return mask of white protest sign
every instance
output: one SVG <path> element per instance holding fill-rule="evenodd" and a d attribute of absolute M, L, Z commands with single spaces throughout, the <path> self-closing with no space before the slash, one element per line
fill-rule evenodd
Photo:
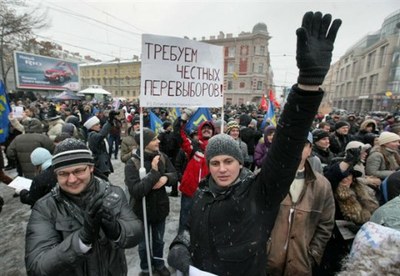
<path fill-rule="evenodd" d="M 13 117 L 16 118 L 22 118 L 23 116 L 23 107 L 21 106 L 14 106 L 13 108 L 12 106 Z"/>
<path fill-rule="evenodd" d="M 223 88 L 224 68 L 223 47 L 181 38 L 142 34 L 142 41 L 141 84 L 140 105 L 144 107 L 188 107 L 192 106 L 205 107 L 219 107 L 223 106 Z"/>

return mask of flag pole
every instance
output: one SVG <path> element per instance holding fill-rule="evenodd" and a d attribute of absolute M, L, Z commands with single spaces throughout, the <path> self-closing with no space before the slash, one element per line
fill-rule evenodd
<path fill-rule="evenodd" d="M 152 267 L 151 263 L 150 246 L 149 235 L 148 226 L 147 215 L 146 202 L 146 198 L 145 195 L 142 199 L 143 219 L 144 228 L 145 232 L 145 238 L 146 250 L 147 260 L 149 271 L 149 275 L 152 276 Z M 139 174 L 141 181 L 146 175 L 146 170 L 144 167 L 144 157 L 143 136 L 143 107 L 140 107 L 140 147 L 139 145 L 140 151 L 140 165 Z"/>

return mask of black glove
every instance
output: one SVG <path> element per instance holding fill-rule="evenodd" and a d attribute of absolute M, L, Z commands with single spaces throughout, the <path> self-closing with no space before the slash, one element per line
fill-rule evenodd
<path fill-rule="evenodd" d="M 84 224 L 79 233 L 79 237 L 84 244 L 93 244 L 98 237 L 100 227 L 101 217 L 99 210 L 101 209 L 103 202 L 103 194 L 98 194 L 92 198 L 86 208 L 84 216 Z"/>
<path fill-rule="evenodd" d="M 351 165 L 352 166 L 356 165 L 360 160 L 361 148 L 361 147 L 357 148 L 353 148 L 349 149 L 345 152 L 345 156 L 343 161 Z"/>
<path fill-rule="evenodd" d="M 101 225 L 102 229 L 107 237 L 112 240 L 116 241 L 119 237 L 121 232 L 121 228 L 116 218 L 111 209 L 103 206 L 101 214 Z"/>
<path fill-rule="evenodd" d="M 186 246 L 185 246 L 181 244 L 175 244 L 170 250 L 168 256 L 168 264 L 172 267 L 178 270 L 179 270 L 185 274 L 189 274 L 189 267 L 191 264 L 191 256 L 189 251 Z"/>
<path fill-rule="evenodd" d="M 322 17 L 321 12 L 306 12 L 303 18 L 302 27 L 297 29 L 296 33 L 297 37 L 297 50 L 296 54 L 297 66 L 299 69 L 298 83 L 306 85 L 321 85 L 329 69 L 331 61 L 334 42 L 341 23 L 341 19 L 335 19 L 329 29 L 330 24 L 332 19 L 330 14 L 326 14 Z"/>

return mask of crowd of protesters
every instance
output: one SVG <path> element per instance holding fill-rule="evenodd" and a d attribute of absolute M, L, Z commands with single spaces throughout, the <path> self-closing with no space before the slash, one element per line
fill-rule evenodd
<path fill-rule="evenodd" d="M 150 268 L 160 275 L 171 275 L 163 256 L 165 221 L 169 213 L 169 196 L 180 197 L 180 216 L 176 237 L 169 247 L 168 264 L 188 275 L 190 265 L 218 275 L 334 275 L 349 266 L 342 266 L 347 259 L 356 234 L 364 224 L 370 221 L 396 230 L 400 230 L 400 213 L 397 208 L 400 192 L 400 153 L 400 114 L 392 112 L 380 117 L 373 113 L 357 114 L 335 111 L 316 115 L 323 93 L 318 87 L 322 82 L 327 70 L 314 80 L 302 74 L 305 64 L 299 64 L 299 84 L 293 87 L 284 109 L 276 112 L 278 125 L 269 120 L 263 123 L 265 112 L 254 106 L 225 106 L 223 111 L 211 108 L 212 118 L 189 130 L 185 126 L 195 111 L 190 108 L 182 109 L 180 117 L 172 119 L 167 108 L 143 109 L 143 125 L 139 118 L 139 106 L 123 101 L 117 107 L 109 103 L 97 103 L 81 101 L 53 102 L 42 99 L 21 99 L 10 104 L 23 107 L 22 116 L 9 115 L 9 138 L 3 145 L 7 167 L 2 162 L 0 180 L 7 185 L 12 181 L 6 171 L 15 167 L 19 175 L 33 180 L 31 189 L 19 191 L 21 202 L 32 206 L 32 215 L 27 228 L 26 263 L 28 275 L 44 275 L 57 273 L 63 275 L 126 275 L 126 263 L 123 249 L 138 245 L 141 275 L 149 275 Z M 331 16 L 307 12 L 298 33 L 300 45 L 312 24 L 325 35 L 326 30 L 317 24 L 330 25 Z M 129 192 L 129 203 L 122 191 L 109 183 L 108 178 L 113 172 L 111 159 L 119 157 L 125 165 L 125 184 Z M 146 207 L 152 243 L 152 268 L 148 263 L 141 221 L 144 215 L 142 197 L 147 198 Z M 340 21 L 334 20 L 325 43 L 309 42 L 308 47 L 318 50 L 327 45 L 330 54 Z M 159 129 L 150 130 L 150 110 L 164 122 Z M 140 173 L 140 158 L 144 159 L 145 176 Z M 302 52 L 300 47 L 298 53 L 305 60 L 313 58 Z M 351 234 L 343 235 L 343 221 Z M 319 65 L 329 68 L 330 58 Z M 385 264 L 399 266 L 398 259 Z M 385 268 L 374 267 L 377 273 Z M 167 193 L 166 185 L 171 187 L 171 193 Z"/>

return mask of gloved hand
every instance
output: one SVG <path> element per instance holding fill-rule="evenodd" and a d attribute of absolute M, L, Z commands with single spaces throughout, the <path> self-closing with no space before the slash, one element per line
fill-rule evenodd
<path fill-rule="evenodd" d="M 360 160 L 361 151 L 361 147 L 357 148 L 353 148 L 349 149 L 345 152 L 345 156 L 343 161 L 351 165 L 352 166 L 356 165 Z"/>
<path fill-rule="evenodd" d="M 339 28 L 341 24 L 341 20 L 336 18 L 333 22 L 328 32 L 328 29 L 332 19 L 330 14 L 326 14 L 322 17 L 321 12 L 306 12 L 303 18 L 302 27 L 297 29 L 296 33 L 297 37 L 297 50 L 296 54 L 297 66 L 299 69 L 298 83 L 305 85 L 321 85 L 329 69 L 331 61 L 334 42 Z"/>
<path fill-rule="evenodd" d="M 101 215 L 101 225 L 102 229 L 107 237 L 112 240 L 116 240 L 119 238 L 121 231 L 121 227 L 111 209 L 107 207 L 103 206 L 102 208 Z"/>
<path fill-rule="evenodd" d="M 84 224 L 79 233 L 79 237 L 84 244 L 93 244 L 98 237 L 100 226 L 101 217 L 100 212 L 103 202 L 103 194 L 98 194 L 92 198 L 88 204 L 85 211 L 84 218 Z"/>
<path fill-rule="evenodd" d="M 168 256 L 168 264 L 172 267 L 178 270 L 179 270 L 185 274 L 189 274 L 189 267 L 191 264 L 191 258 L 190 253 L 186 246 L 185 246 L 181 244 L 175 244 L 170 250 Z"/>

